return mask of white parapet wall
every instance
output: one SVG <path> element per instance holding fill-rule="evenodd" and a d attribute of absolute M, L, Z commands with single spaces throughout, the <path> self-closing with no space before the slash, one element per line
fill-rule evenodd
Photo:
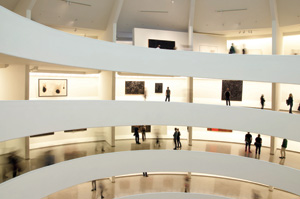
<path fill-rule="evenodd" d="M 244 80 L 251 81 L 300 84 L 300 80 L 299 76 L 300 70 L 299 64 L 300 60 L 300 56 L 256 55 L 236 55 L 205 53 L 186 51 L 173 51 L 131 46 L 101 41 L 69 34 L 50 28 L 20 16 L 0 6 L 0 57 L 3 62 L 11 60 L 14 58 L 24 58 L 18 60 L 20 63 L 33 64 L 37 65 L 43 63 L 78 67 L 112 71 L 159 75 L 167 75 L 219 79 Z"/>
<path fill-rule="evenodd" d="M 1 123 L 0 128 L 0 141 L 8 140 L 42 133 L 62 131 L 68 129 L 92 128 L 101 127 L 143 125 L 141 124 L 153 125 L 176 126 L 186 126 L 228 129 L 247 132 L 248 131 L 278 137 L 285 138 L 295 141 L 300 141 L 300 135 L 298 132 L 300 120 L 300 115 L 257 109 L 238 107 L 232 107 L 216 105 L 169 102 L 118 101 L 100 101 L 96 100 L 80 101 L 64 101 L 2 101 L 0 104 L 0 119 Z"/>
<path fill-rule="evenodd" d="M 271 186 L 298 195 L 300 194 L 299 186 L 300 170 L 294 169 L 277 164 L 261 161 L 255 159 L 224 154 L 192 151 L 156 150 L 142 151 L 116 152 L 107 154 L 95 155 L 63 162 L 32 171 L 0 184 L 0 198 L 20 199 L 27 198 L 35 199 L 45 197 L 53 193 L 75 185 L 93 180 L 128 174 L 141 173 L 145 171 L 152 172 L 190 172 L 208 174 L 244 180 Z"/>

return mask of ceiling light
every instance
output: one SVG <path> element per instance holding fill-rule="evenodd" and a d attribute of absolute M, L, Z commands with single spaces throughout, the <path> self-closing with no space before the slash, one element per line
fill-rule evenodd
<path fill-rule="evenodd" d="M 174 4 L 176 2 L 173 0 L 171 0 L 171 3 Z"/>
<path fill-rule="evenodd" d="M 240 9 L 235 9 L 221 10 L 216 10 L 216 12 L 228 12 L 239 11 L 243 11 L 247 10 L 247 8 L 244 8 Z"/>

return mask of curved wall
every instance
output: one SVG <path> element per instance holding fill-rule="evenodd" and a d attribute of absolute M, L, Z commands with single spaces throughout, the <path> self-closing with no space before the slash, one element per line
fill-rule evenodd
<path fill-rule="evenodd" d="M 65 33 L 42 25 L 20 16 L 0 6 L 0 54 L 9 55 L 30 60 L 62 65 L 113 71 L 137 73 L 146 74 L 183 76 L 207 78 L 222 79 L 242 80 L 266 82 L 276 82 L 300 84 L 300 79 L 298 76 L 300 69 L 299 64 L 300 60 L 300 56 L 271 56 L 249 55 L 238 55 L 216 54 L 182 51 L 174 51 L 151 49 L 118 44 L 81 37 Z"/>
<path fill-rule="evenodd" d="M 179 193 L 175 193 L 169 192 L 171 193 L 163 192 L 162 193 L 158 193 L 142 194 L 135 195 L 123 197 L 117 198 L 120 199 L 188 199 L 186 198 L 191 199 L 228 199 L 230 198 L 219 196 L 202 194 L 188 193 L 177 192 Z"/>
<path fill-rule="evenodd" d="M 69 187 L 96 179 L 100 179 L 115 176 L 136 173 L 142 173 L 143 171 L 154 172 L 189 172 L 202 173 L 223 176 L 246 180 L 272 186 L 299 195 L 300 193 L 299 186 L 300 170 L 294 169 L 280 165 L 254 159 L 235 156 L 223 154 L 191 151 L 170 151 L 153 150 L 149 151 L 140 151 L 118 152 L 107 154 L 95 155 L 63 162 L 32 171 L 0 184 L 0 198 L 8 198 L 12 199 L 19 198 L 42 198 L 55 192 Z"/>
<path fill-rule="evenodd" d="M 155 125 L 182 126 L 205 127 L 209 127 L 253 132 L 273 136 L 285 138 L 300 142 L 300 135 L 298 132 L 300 120 L 300 115 L 294 115 L 286 113 L 257 109 L 200 104 L 184 103 L 178 103 L 131 101 L 90 101 L 2 101 L 0 104 L 0 141 L 23 137 L 32 135 L 71 129 L 99 127 L 142 125 L 140 124 Z"/>

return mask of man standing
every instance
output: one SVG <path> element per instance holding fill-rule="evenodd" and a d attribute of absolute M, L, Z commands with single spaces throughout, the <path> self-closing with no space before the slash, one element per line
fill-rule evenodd
<path fill-rule="evenodd" d="M 285 153 L 287 146 L 287 144 L 288 142 L 286 138 L 284 138 L 281 146 L 281 157 L 278 158 L 285 159 L 286 157 L 286 151 Z"/>
<path fill-rule="evenodd" d="M 264 109 L 265 99 L 264 100 L 264 95 L 262 94 L 260 99 L 261 103 L 261 109 Z"/>
<path fill-rule="evenodd" d="M 165 103 L 168 99 L 168 102 L 170 102 L 170 96 L 171 92 L 169 88 L 170 87 L 167 87 L 166 94 Z"/>
<path fill-rule="evenodd" d="M 177 141 L 178 133 L 177 128 L 174 129 L 175 131 L 173 135 L 174 143 L 175 147 L 174 150 L 178 149 L 177 148 Z"/>
<path fill-rule="evenodd" d="M 134 128 L 134 133 L 136 144 L 140 144 L 139 139 L 139 131 L 138 133 L 139 129 L 137 126 Z"/>
<path fill-rule="evenodd" d="M 249 153 L 252 153 L 250 149 L 252 141 L 252 136 L 249 131 L 245 136 L 245 153 L 247 150 L 247 146 L 249 146 L 249 150 L 248 148 Z"/>
<path fill-rule="evenodd" d="M 226 105 L 227 106 L 231 106 L 230 103 L 230 98 L 231 92 L 230 94 L 229 88 L 227 88 L 225 93 Z"/>

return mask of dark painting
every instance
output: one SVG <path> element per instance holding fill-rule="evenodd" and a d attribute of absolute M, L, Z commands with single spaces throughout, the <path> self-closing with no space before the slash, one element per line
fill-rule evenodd
<path fill-rule="evenodd" d="M 144 94 L 144 83 L 145 85 L 144 81 L 125 81 L 125 94 Z"/>
<path fill-rule="evenodd" d="M 227 88 L 229 88 L 230 94 L 230 100 L 233 101 L 242 101 L 242 95 L 243 85 L 243 81 L 235 80 L 222 80 L 222 100 L 225 100 L 225 93 Z"/>
<path fill-rule="evenodd" d="M 155 93 L 163 93 L 163 83 L 155 83 Z"/>
<path fill-rule="evenodd" d="M 158 48 L 163 49 L 174 50 L 175 48 L 175 41 L 158 40 L 153 39 L 149 39 L 148 42 L 148 47 L 151 48 L 155 48 L 160 47 Z"/>
<path fill-rule="evenodd" d="M 134 133 L 134 131 L 135 127 L 138 127 L 139 128 L 139 132 L 142 132 L 142 129 L 143 125 L 139 125 L 139 126 L 131 126 L 131 132 Z M 147 132 L 151 132 L 151 125 L 145 125 L 146 131 Z"/>

